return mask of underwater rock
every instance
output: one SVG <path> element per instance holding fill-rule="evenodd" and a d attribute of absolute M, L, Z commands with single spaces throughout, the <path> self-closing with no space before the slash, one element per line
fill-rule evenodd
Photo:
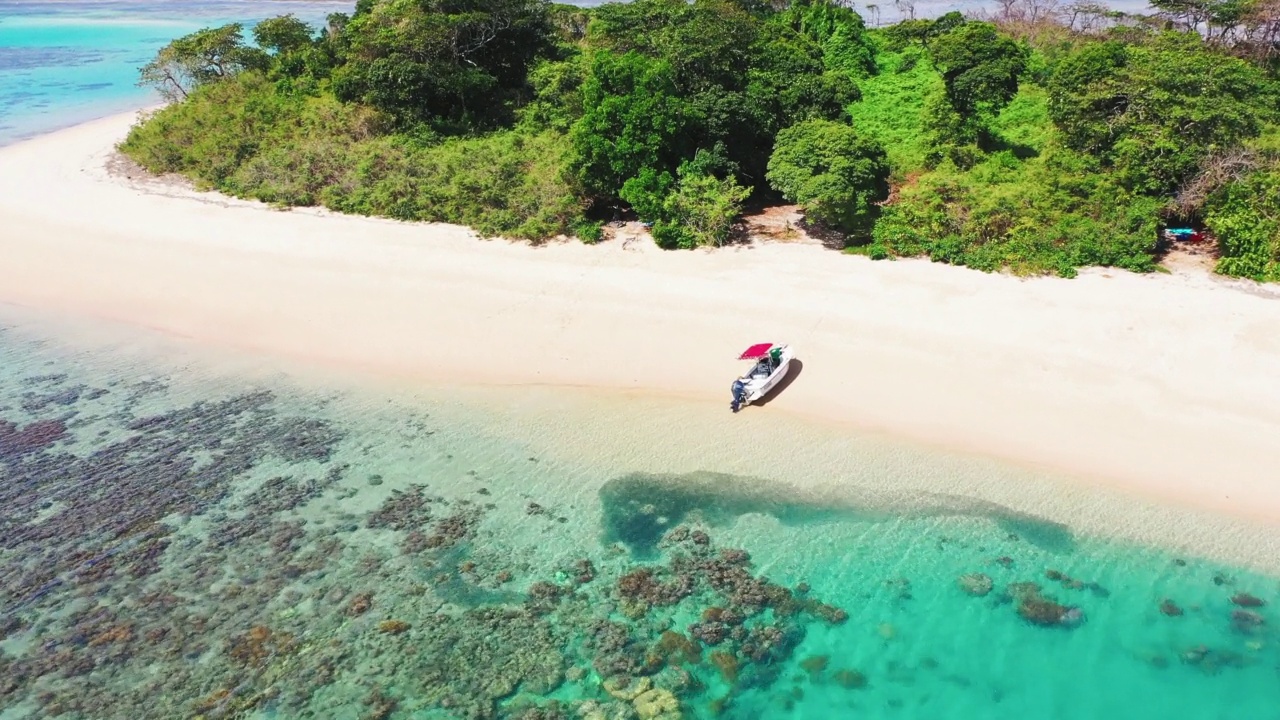
<path fill-rule="evenodd" d="M 549 691 L 563 682 L 565 662 L 561 651 L 566 639 L 556 635 L 553 625 L 523 609 L 498 606 L 482 606 L 456 615 L 440 615 L 435 623 L 420 626 L 414 638 L 415 656 L 425 659 L 416 665 L 414 678 L 420 686 L 413 694 L 440 707 L 452 707 L 456 714 L 466 717 L 489 718 L 494 716 L 494 703 L 515 693 L 518 688 Z"/>
<path fill-rule="evenodd" d="M 1174 617 L 1183 615 L 1184 611 L 1173 600 L 1166 598 L 1160 604 L 1159 608 L 1161 613 L 1167 616 Z"/>
<path fill-rule="evenodd" d="M 585 584 L 590 582 L 595 579 L 596 571 L 594 565 L 590 559 L 583 558 L 575 561 L 573 565 L 574 579 L 577 584 Z"/>
<path fill-rule="evenodd" d="M 819 677 L 829 664 L 829 657 L 825 655 L 808 656 L 799 663 L 800 667 L 808 673 L 811 680 L 815 680 Z"/>
<path fill-rule="evenodd" d="M 635 709 L 641 720 L 681 720 L 682 716 L 679 702 L 670 691 L 654 687 L 636 696 L 632 702 Z"/>
<path fill-rule="evenodd" d="M 645 567 L 637 569 L 620 577 L 615 588 L 619 597 L 626 600 L 640 601 L 649 606 L 665 606 L 674 605 L 692 594 L 694 588 L 692 578 L 686 575 L 677 575 L 669 581 L 661 582 L 656 578 L 654 569 Z"/>
<path fill-rule="evenodd" d="M 774 625 L 758 625 L 749 629 L 747 636 L 742 642 L 738 652 L 755 663 L 771 664 L 790 656 L 791 651 L 804 639 L 804 626 L 799 624 L 787 624 L 782 626 Z"/>
<path fill-rule="evenodd" d="M 867 687 L 868 681 L 865 675 L 859 671 L 851 669 L 841 669 L 836 671 L 832 675 L 832 679 L 840 686 L 847 689 L 861 689 Z"/>
<path fill-rule="evenodd" d="M 287 476 L 272 477 L 256 490 L 248 495 L 240 505 L 259 514 L 273 514 L 294 509 L 321 495 L 324 491 L 333 486 L 343 476 L 339 473 L 327 475 L 323 480 L 308 479 L 302 480 Z"/>
<path fill-rule="evenodd" d="M 739 667 L 738 659 L 733 653 L 722 650 L 712 651 L 709 658 L 711 663 L 719 672 L 727 684 L 733 685 L 737 682 Z"/>
<path fill-rule="evenodd" d="M 1060 604 L 1051 598 L 1043 595 L 1038 584 L 1031 582 L 1011 583 L 1005 592 L 1017 601 L 1016 606 L 1017 614 L 1032 624 L 1043 626 L 1074 627 L 1083 622 L 1083 612 L 1078 608 Z"/>
<path fill-rule="evenodd" d="M 358 616 L 363 614 L 369 610 L 372 606 L 372 602 L 373 592 L 362 592 L 353 598 L 346 609 L 346 613 L 351 616 Z"/>
<path fill-rule="evenodd" d="M 360 720 L 387 720 L 398 707 L 398 701 L 394 698 L 386 695 L 381 687 L 375 686 L 363 702 L 368 708 Z"/>
<path fill-rule="evenodd" d="M 841 608 L 818 602 L 809 598 L 805 598 L 798 603 L 798 609 L 805 611 L 831 624 L 836 625 L 843 624 L 848 618 L 847 612 Z"/>
<path fill-rule="evenodd" d="M 275 659 L 296 649 L 296 642 L 291 634 L 274 632 L 265 626 L 256 626 L 243 635 L 232 639 L 228 642 L 226 651 L 228 656 L 242 665 L 253 667 L 261 666 L 267 660 Z"/>
<path fill-rule="evenodd" d="M 727 639 L 729 632 L 729 626 L 724 623 L 715 621 L 691 624 L 688 628 L 690 635 L 696 640 L 709 645 L 717 645 L 723 642 Z"/>
<path fill-rule="evenodd" d="M 741 613 L 731 608 L 728 609 L 715 606 L 711 606 L 704 610 L 701 617 L 703 622 L 722 623 L 726 625 L 740 625 L 746 619 Z"/>
<path fill-rule="evenodd" d="M 1018 614 L 1025 619 L 1035 624 L 1045 626 L 1054 626 L 1062 624 L 1069 608 L 1042 597 L 1026 597 L 1019 602 L 1017 610 Z"/>
<path fill-rule="evenodd" d="M 991 592 L 994 586 L 992 579 L 987 575 L 983 573 L 969 573 L 959 577 L 958 582 L 962 590 L 971 595 L 978 596 L 984 596 Z"/>
<path fill-rule="evenodd" d="M 14 422 L 0 420 L 0 459 L 14 458 L 43 450 L 66 436 L 67 427 L 62 420 L 44 420 L 31 422 L 20 430 Z"/>
<path fill-rule="evenodd" d="M 621 623 L 608 620 L 596 620 L 589 625 L 586 646 L 594 651 L 592 662 L 594 669 L 603 677 L 638 674 L 645 665 L 645 654 L 643 646 L 633 640 L 627 627 Z"/>
<path fill-rule="evenodd" d="M 669 690 L 678 697 L 688 694 L 695 694 L 705 689 L 705 685 L 691 672 L 680 666 L 669 665 L 661 670 L 654 678 L 654 684 Z"/>
<path fill-rule="evenodd" d="M 1039 597 L 1041 592 L 1041 587 L 1038 583 L 1032 582 L 1015 582 L 1008 585 L 1006 589 L 1007 594 L 1016 600 L 1020 600 L 1026 597 Z"/>
<path fill-rule="evenodd" d="M 1245 592 L 1241 592 L 1236 594 L 1231 598 L 1231 602 L 1238 606 L 1248 608 L 1257 608 L 1265 606 L 1266 602 L 1262 599 Z"/>
<path fill-rule="evenodd" d="M 1231 621 L 1234 629 L 1239 632 L 1248 633 L 1252 633 L 1265 624 L 1265 619 L 1260 613 L 1250 610 L 1237 609 L 1232 611 L 1231 616 Z"/>
<path fill-rule="evenodd" d="M 582 703 L 577 709 L 577 714 L 580 720 L 635 720 L 635 711 L 631 705 L 616 702 L 602 703 L 593 700 L 589 700 Z"/>
<path fill-rule="evenodd" d="M 899 600 L 909 600 L 913 599 L 910 580 L 906 578 L 895 578 L 884 581 L 887 587 L 894 588 Z"/>
<path fill-rule="evenodd" d="M 678 664 L 695 664 L 701 661 L 702 649 L 698 642 L 690 639 L 678 632 L 666 629 L 660 636 L 649 655 L 663 662 Z"/>
<path fill-rule="evenodd" d="M 544 581 L 537 581 L 530 586 L 528 593 L 530 599 L 537 601 L 554 602 L 560 599 L 566 590 L 550 582 Z"/>
<path fill-rule="evenodd" d="M 425 495 L 425 485 L 415 484 L 403 490 L 395 489 L 377 510 L 369 514 L 366 520 L 366 528 L 387 528 L 393 530 L 416 530 L 427 524 L 432 518 L 431 506 L 433 499 Z"/>
<path fill-rule="evenodd" d="M 1184 663 L 1191 665 L 1209 675 L 1216 675 L 1225 667 L 1238 668 L 1243 667 L 1245 663 L 1243 656 L 1231 651 L 1216 650 L 1204 645 L 1200 645 L 1183 652 L 1181 658 Z"/>
<path fill-rule="evenodd" d="M 385 634 L 391 634 L 395 635 L 400 634 L 411 628 L 410 624 L 400 620 L 390 619 L 379 622 L 378 631 Z"/>
<path fill-rule="evenodd" d="M 427 537 L 426 544 L 427 549 L 444 549 L 451 548 L 459 542 L 473 537 L 475 525 L 479 522 L 479 512 L 472 509 L 464 509 L 437 522 L 433 533 Z"/>
<path fill-rule="evenodd" d="M 623 675 L 606 678 L 602 685 L 606 693 L 617 699 L 629 702 L 633 700 L 643 693 L 651 689 L 653 683 L 649 677 L 632 677 Z"/>

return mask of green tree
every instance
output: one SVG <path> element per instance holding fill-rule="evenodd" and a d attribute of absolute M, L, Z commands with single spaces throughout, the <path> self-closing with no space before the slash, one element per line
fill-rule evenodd
<path fill-rule="evenodd" d="M 980 115 L 986 118 L 992 117 L 1011 101 L 1017 92 L 1019 76 L 1026 70 L 1029 53 L 1027 48 L 1011 38 L 1000 35 L 996 27 L 989 23 L 967 22 L 957 26 L 933 40 L 929 47 L 932 62 L 942 74 L 948 101 L 962 117 L 968 118 Z"/>
<path fill-rule="evenodd" d="M 267 60 L 262 52 L 245 44 L 242 25 L 238 22 L 214 28 L 206 28 L 174 40 L 163 47 L 149 63 L 140 69 L 139 85 L 155 87 L 166 100 L 173 101 L 185 99 L 199 86 L 229 78 L 246 69 L 266 67 Z"/>
<path fill-rule="evenodd" d="M 745 84 L 747 70 L 751 64 L 750 51 L 759 29 L 759 20 L 737 4 L 728 0 L 636 0 L 628 3 L 608 3 L 597 8 L 588 29 L 588 38 L 593 47 L 610 49 L 618 54 L 634 51 L 650 57 L 665 60 L 672 69 L 672 77 L 680 94 L 686 96 L 711 88 L 738 89 Z"/>
<path fill-rule="evenodd" d="M 573 126 L 570 136 L 575 156 L 573 167 L 583 187 L 589 194 L 603 198 L 615 197 L 627 180 L 638 176 L 647 168 L 657 171 L 675 169 L 684 155 L 677 142 L 686 127 L 686 106 L 676 95 L 672 69 L 666 61 L 649 58 L 633 51 L 620 56 L 603 50 L 594 56 L 589 73 L 582 86 L 583 115 Z"/>
<path fill-rule="evenodd" d="M 750 194 L 750 189 L 737 184 L 732 178 L 719 178 L 703 170 L 697 160 L 682 165 L 676 175 L 647 168 L 624 185 L 621 195 L 641 217 L 653 223 L 652 234 L 656 243 L 666 249 L 689 249 L 701 246 L 719 246 L 729 239 L 735 219 L 741 214 L 742 203 Z"/>
<path fill-rule="evenodd" d="M 1220 274 L 1247 277 L 1262 281 L 1280 281 L 1280 163 L 1225 186 L 1208 200 L 1205 215 L 1205 223 L 1218 239 L 1222 256 L 1216 268 Z"/>
<path fill-rule="evenodd" d="M 900 52 L 913 45 L 927 48 L 933 39 L 950 31 L 968 22 L 958 11 L 951 11 L 934 20 L 924 19 L 915 19 L 905 20 L 885 29 L 884 34 L 890 50 Z"/>
<path fill-rule="evenodd" d="M 810 218 L 856 236 L 868 236 L 877 211 L 877 204 L 889 196 L 889 165 L 884 149 L 876 142 L 863 136 L 849 125 L 825 120 L 809 120 L 779 132 L 776 146 L 768 165 L 768 180 L 785 198 L 800 205 Z"/>
<path fill-rule="evenodd" d="M 1203 157 L 1214 150 L 1226 150 L 1258 135 L 1266 123 L 1277 119 L 1277 89 L 1262 70 L 1245 61 L 1218 54 L 1197 35 L 1189 33 L 1166 33 L 1143 45 L 1089 44 L 1064 59 L 1054 68 L 1049 84 L 1051 117 L 1069 147 L 1097 155 L 1118 173 L 1125 185 L 1139 192 L 1154 194 L 1170 192 L 1194 173 Z"/>
<path fill-rule="evenodd" d="M 793 0 L 785 11 L 777 15 L 774 22 L 786 25 L 814 43 L 820 48 L 826 69 L 844 71 L 859 78 L 875 73 L 874 50 L 867 38 L 865 25 L 861 17 L 851 9 L 832 0 Z"/>
<path fill-rule="evenodd" d="M 541 61 L 530 68 L 528 80 L 534 94 L 532 101 L 521 110 L 522 120 L 540 128 L 551 128 L 565 133 L 583 113 L 582 84 L 584 80 L 584 60 L 582 56 L 575 56 L 563 61 Z"/>
<path fill-rule="evenodd" d="M 315 30 L 308 24 L 289 14 L 263 20 L 255 26 L 252 33 L 256 44 L 261 48 L 278 54 L 286 54 L 311 44 Z"/>
<path fill-rule="evenodd" d="M 524 91 L 528 67 L 537 59 L 553 52 L 552 29 L 545 0 L 368 0 L 357 5 L 357 11 L 342 29 L 343 64 L 334 73 L 334 89 L 340 99 L 363 102 L 393 115 L 404 128 L 424 123 L 440 131 L 455 132 L 502 123 L 510 118 L 508 103 Z"/>
<path fill-rule="evenodd" d="M 734 220 L 742 213 L 742 203 L 750 194 L 750 189 L 739 185 L 731 178 L 721 179 L 709 174 L 691 173 L 679 177 L 674 193 L 667 198 L 667 219 L 655 224 L 654 236 L 659 245 L 666 248 L 689 248 L 701 246 L 719 246 L 729 238 Z"/>

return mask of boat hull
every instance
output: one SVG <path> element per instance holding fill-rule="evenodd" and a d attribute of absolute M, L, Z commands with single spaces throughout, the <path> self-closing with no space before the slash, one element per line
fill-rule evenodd
<path fill-rule="evenodd" d="M 776 388 L 789 372 L 790 363 L 793 358 L 793 352 L 789 346 L 783 346 L 778 367 L 767 377 L 753 377 L 747 376 L 740 378 L 735 382 L 735 386 L 742 385 L 741 405 L 748 405 L 756 402 L 763 398 Z"/>

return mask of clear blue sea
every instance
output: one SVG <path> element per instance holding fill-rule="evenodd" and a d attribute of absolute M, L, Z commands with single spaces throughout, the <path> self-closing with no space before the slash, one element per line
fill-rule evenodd
<path fill-rule="evenodd" d="M 105 116 L 155 104 L 159 99 L 148 89 L 136 86 L 138 70 L 157 50 L 172 39 L 204 27 L 239 21 L 249 27 L 260 19 L 289 12 L 318 26 L 330 12 L 350 11 L 353 3 L 280 0 L 222 0 L 183 2 L 153 0 L 146 2 L 99 0 L 0 0 L 0 145 Z"/>
<path fill-rule="evenodd" d="M 106 350 L 65 343 L 56 330 L 28 324 L 0 330 L 0 719 L 56 718 L 620 719 L 1263 720 L 1280 719 L 1280 586 L 1275 559 L 1252 549 L 1275 544 L 1277 529 L 1237 527 L 1225 518 L 1206 534 L 1199 518 L 1090 494 L 1024 511 L 986 497 L 1052 489 L 1054 480 L 928 453 L 893 451 L 847 433 L 777 423 L 768 442 L 724 409 L 522 390 L 411 389 L 322 383 L 269 370 L 151 354 L 149 341 L 126 339 Z M 1174 528 L 1181 550 L 1114 538 L 1155 518 Z M 795 483 L 803 466 L 837 477 L 835 493 L 813 494 Z M 1257 569 L 1222 561 L 1222 539 Z M 994 493 L 968 494 L 967 488 L 996 473 Z M 909 488 L 894 500 L 882 490 Z"/>

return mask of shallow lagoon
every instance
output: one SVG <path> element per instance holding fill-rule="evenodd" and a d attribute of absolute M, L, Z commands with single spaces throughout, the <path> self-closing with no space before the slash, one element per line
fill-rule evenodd
<path fill-rule="evenodd" d="M 1087 536 L 1066 522 L 1001 510 L 978 500 L 906 511 L 798 496 L 784 478 L 654 471 L 649 448 L 594 446 L 588 458 L 493 431 L 503 423 L 489 408 L 428 395 L 411 399 L 306 387 L 285 379 L 240 377 L 74 352 L 26 333 L 0 332 L 0 593 L 0 707 L 0 717 L 634 718 L 828 718 L 1275 718 L 1280 704 L 1280 652 L 1274 619 L 1280 581 L 1269 575 L 1181 554 Z"/>
<path fill-rule="evenodd" d="M 232 22 L 243 22 L 247 27 L 264 18 L 289 12 L 318 27 L 330 12 L 349 11 L 353 3 L 332 1 L 204 0 L 193 2 L 63 0 L 58 2 L 15 2 L 7 0 L 0 2 L 0 146 L 101 117 L 158 103 L 159 99 L 150 89 L 137 87 L 138 69 L 152 58 L 158 49 L 174 38 L 202 28 Z"/>

